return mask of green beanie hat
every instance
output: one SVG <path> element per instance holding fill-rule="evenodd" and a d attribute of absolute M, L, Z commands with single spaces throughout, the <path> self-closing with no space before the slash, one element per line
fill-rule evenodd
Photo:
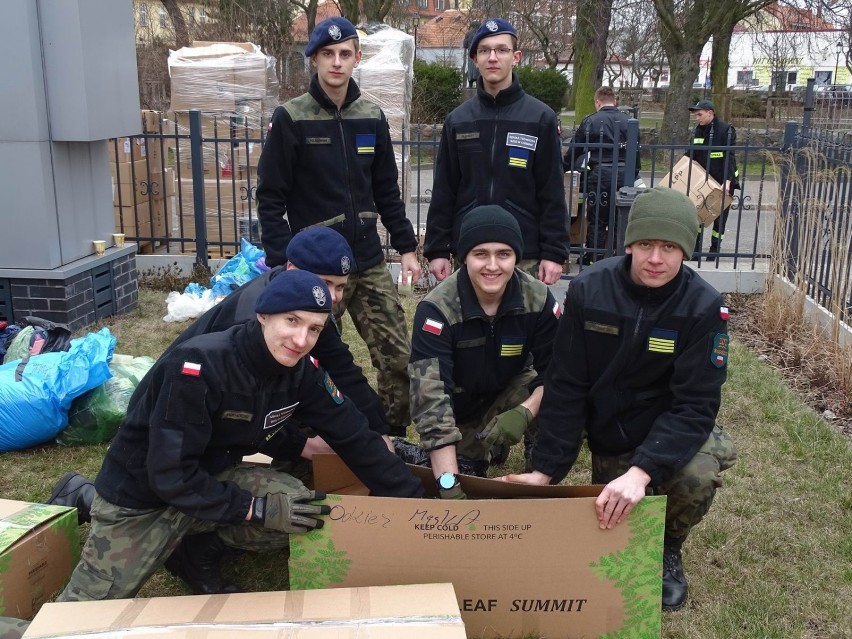
<path fill-rule="evenodd" d="M 625 247 L 639 240 L 660 240 L 672 242 L 678 245 L 687 257 L 692 254 L 699 231 L 699 225 L 695 204 L 683 193 L 669 188 L 657 187 L 638 194 L 635 198 L 630 210 L 625 235 Z"/>

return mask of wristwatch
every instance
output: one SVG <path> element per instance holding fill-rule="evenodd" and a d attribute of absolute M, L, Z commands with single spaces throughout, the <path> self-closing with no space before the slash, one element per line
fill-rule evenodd
<path fill-rule="evenodd" d="M 437 482 L 438 488 L 441 490 L 451 490 L 460 484 L 458 475 L 450 472 L 444 472 L 438 477 Z"/>

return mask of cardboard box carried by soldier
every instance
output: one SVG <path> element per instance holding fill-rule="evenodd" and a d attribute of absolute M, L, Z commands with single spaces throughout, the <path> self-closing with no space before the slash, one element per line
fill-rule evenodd
<path fill-rule="evenodd" d="M 721 185 L 705 171 L 703 167 L 694 161 L 690 160 L 688 156 L 682 156 L 669 173 L 662 178 L 657 185 L 671 188 L 686 194 L 696 206 L 696 210 L 699 221 L 704 227 L 709 227 L 732 202 L 732 197 L 724 191 Z"/>

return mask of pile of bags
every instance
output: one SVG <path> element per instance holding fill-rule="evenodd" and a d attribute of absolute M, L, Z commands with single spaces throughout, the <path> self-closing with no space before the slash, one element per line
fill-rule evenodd
<path fill-rule="evenodd" d="M 113 356 L 116 340 L 107 327 L 77 339 L 72 339 L 69 327 L 35 317 L 27 317 L 21 325 L 0 324 L 0 353 L 3 363 L 0 367 L 0 451 L 19 450 L 55 439 L 66 446 L 104 442 L 111 439 L 126 412 L 130 396 L 144 375 L 155 361 L 149 357 Z"/>

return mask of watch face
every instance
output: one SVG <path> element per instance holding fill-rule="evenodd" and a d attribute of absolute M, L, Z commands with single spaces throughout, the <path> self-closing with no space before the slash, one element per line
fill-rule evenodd
<path fill-rule="evenodd" d="M 452 488 L 457 484 L 457 480 L 455 475 L 451 473 L 444 473 L 438 478 L 439 487 L 446 490 Z"/>

